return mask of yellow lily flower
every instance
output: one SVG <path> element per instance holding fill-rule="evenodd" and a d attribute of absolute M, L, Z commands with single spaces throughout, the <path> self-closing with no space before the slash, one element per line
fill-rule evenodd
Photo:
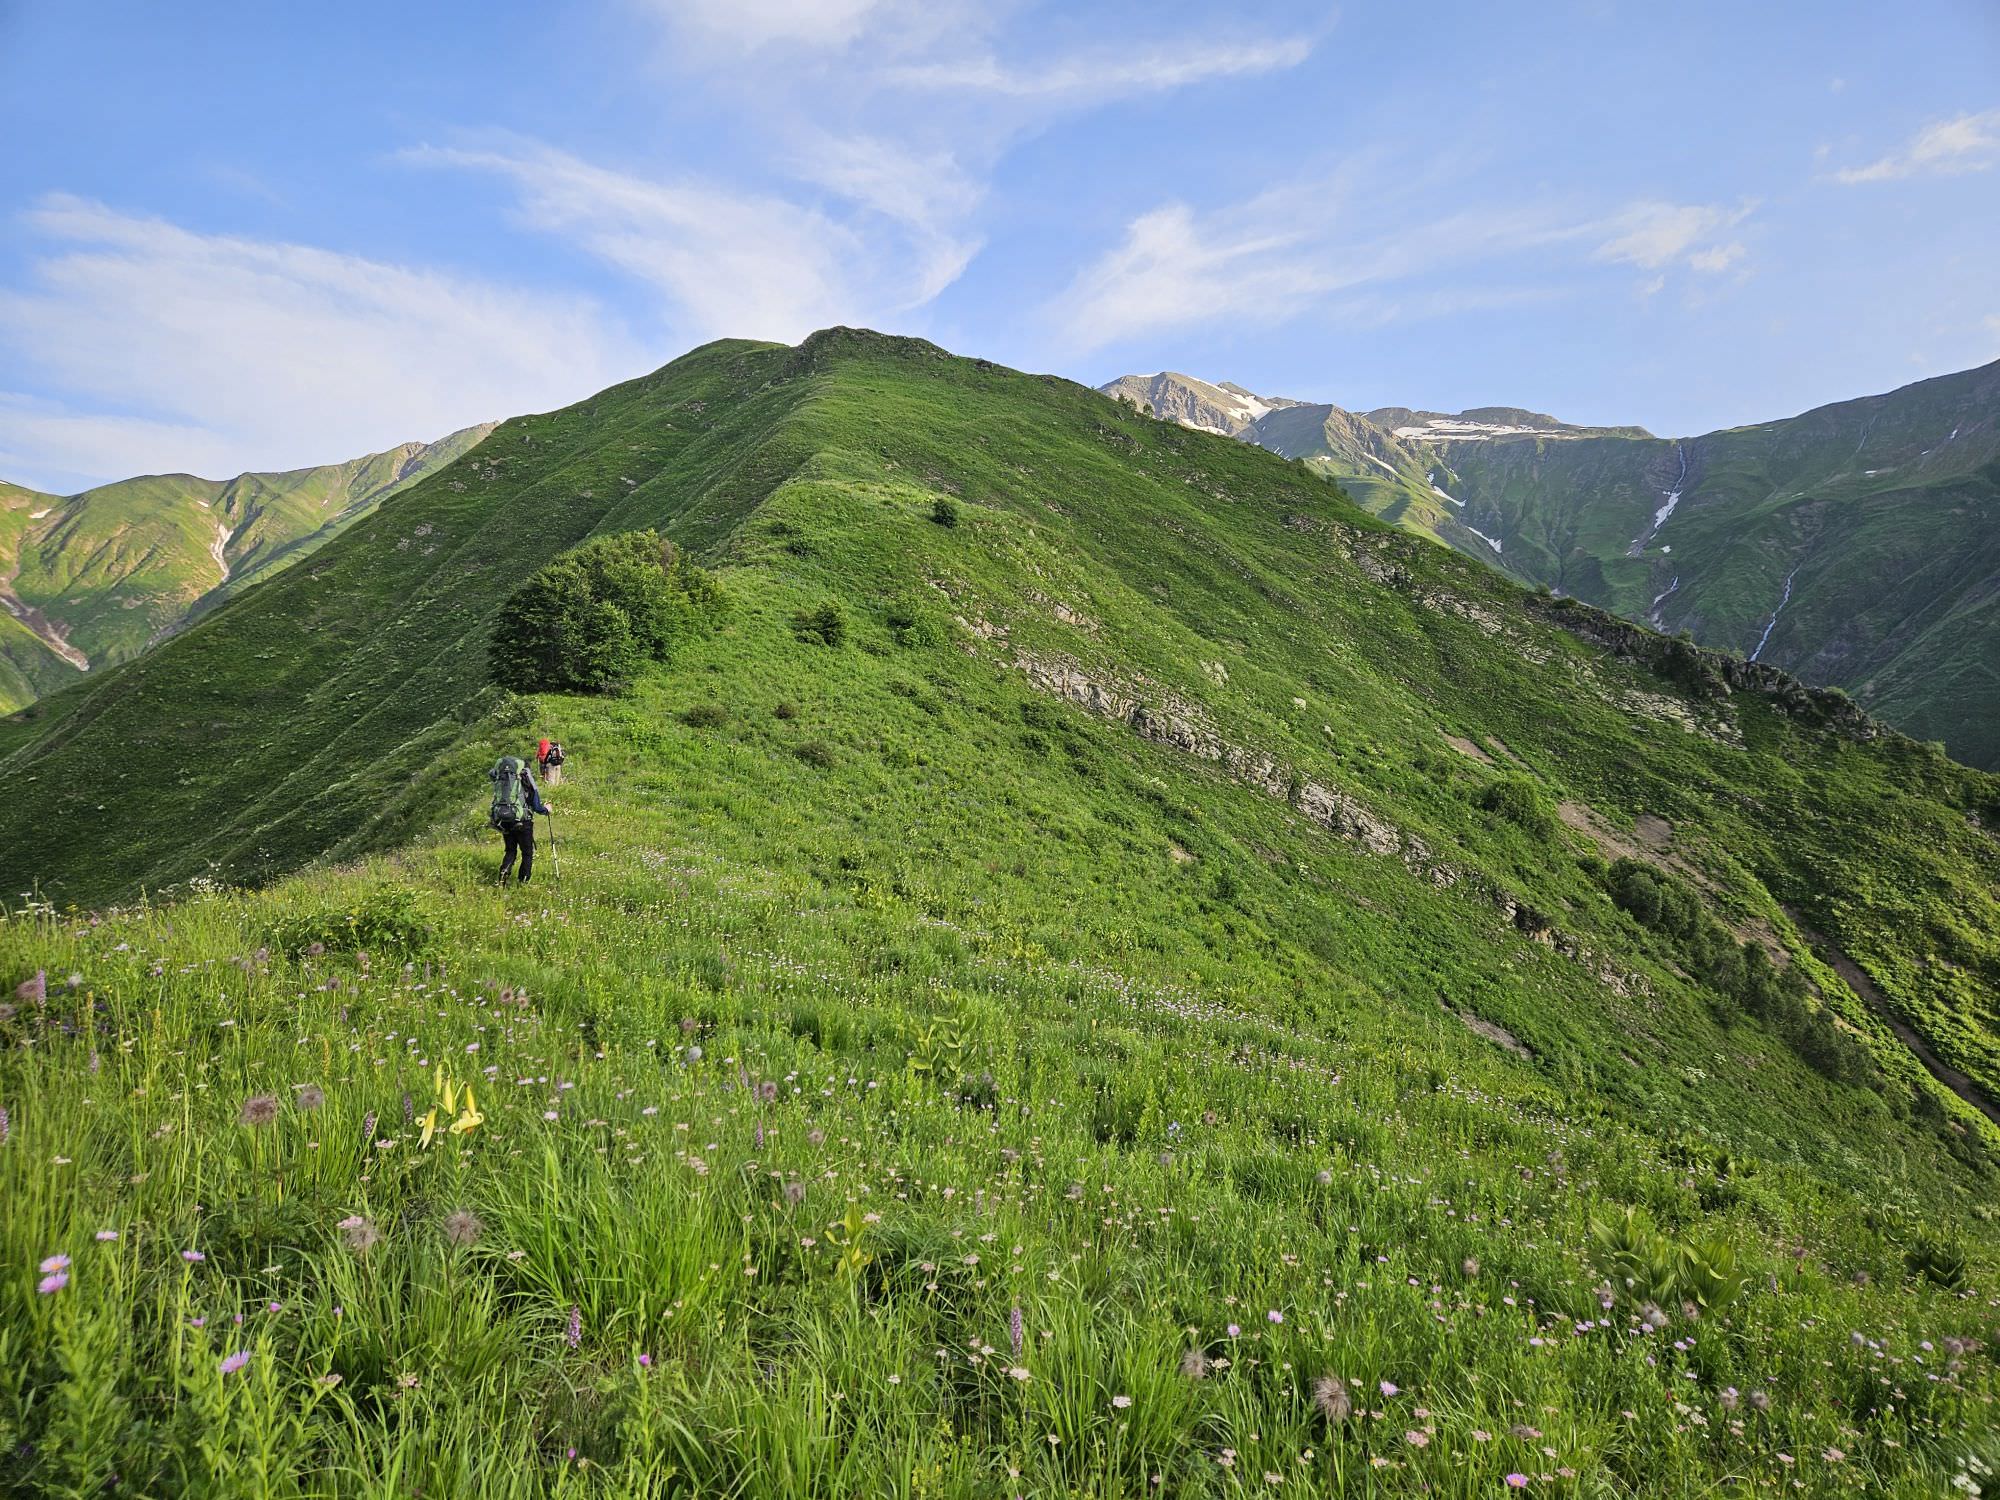
<path fill-rule="evenodd" d="M 464 1135 L 483 1123 L 484 1117 L 477 1107 L 472 1085 L 468 1084 L 466 1088 L 464 1109 L 449 1129 L 453 1135 Z"/>
<path fill-rule="evenodd" d="M 427 1148 L 431 1141 L 436 1127 L 438 1116 L 438 1111 L 434 1106 L 426 1115 L 423 1123 L 420 1141 L 420 1148 Z"/>

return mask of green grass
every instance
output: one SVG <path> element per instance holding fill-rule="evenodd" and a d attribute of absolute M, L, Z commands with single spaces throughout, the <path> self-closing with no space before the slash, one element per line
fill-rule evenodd
<path fill-rule="evenodd" d="M 1783 693 L 1694 702 L 1640 664 L 1606 655 L 1478 564 L 1368 522 L 1319 479 L 1254 449 L 1132 417 L 1090 393 L 866 335 L 826 334 L 799 348 L 719 344 L 573 410 L 507 424 L 470 456 L 181 637 L 13 730 L 0 876 L 55 899 L 0 923 L 0 982 L 50 976 L 0 1027 L 0 1192 L 0 1463 L 23 1492 L 275 1493 L 1116 1495 L 1264 1490 L 1501 1494 L 1509 1472 L 1563 1493 L 1939 1492 L 1995 1426 L 1993 1130 L 1927 1073 L 1801 939 L 1788 907 L 1845 945 L 1943 1057 L 1993 1087 L 1995 843 L 1967 818 L 1991 814 L 1993 783 L 1903 740 L 1831 734 Z M 484 631 L 522 576 L 585 534 L 657 524 L 719 571 L 729 622 L 619 699 L 517 698 L 485 689 Z M 1654 848 L 1725 922 L 1771 941 L 1870 1051 L 1871 1086 L 1825 1080 L 1771 1030 L 1679 973 L 1676 950 L 1610 902 L 1589 839 L 1537 815 L 1558 803 Z M 1727 1305 L 1641 1333 L 1642 1300 L 1605 1281 L 1588 1226 L 1640 1205 L 1678 1242 L 1728 1246 L 1746 1283 Z M 498 890 L 484 768 L 549 731 L 571 752 L 534 885 Z M 418 1146 L 439 1066 L 477 1089 L 481 1123 Z M 1321 1376 L 1348 1381 L 1356 1414 L 1335 1425 L 1313 1405 Z M 71 1254 L 69 1285 L 37 1295 L 38 1263 Z M 82 914 L 170 881 L 173 901 Z M 834 604 L 841 644 L 793 625 Z M 1957 1246 L 1967 1265 L 1955 1291 L 1927 1277 Z M 236 1123 L 258 1094 L 282 1101 L 272 1125 Z M 357 1254 L 341 1221 L 360 1216 L 382 1240 Z M 446 1237 L 457 1209 L 480 1220 L 473 1244 Z"/>

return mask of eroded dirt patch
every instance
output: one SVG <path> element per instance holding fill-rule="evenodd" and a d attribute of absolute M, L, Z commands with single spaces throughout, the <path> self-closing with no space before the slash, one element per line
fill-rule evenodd
<path fill-rule="evenodd" d="M 1492 757 L 1467 737 L 1446 733 L 1442 736 L 1452 748 L 1468 758 L 1489 766 L 1494 764 Z"/>
<path fill-rule="evenodd" d="M 1461 1009 L 1455 1012 L 1459 1020 L 1471 1031 L 1524 1059 L 1532 1059 L 1533 1054 L 1527 1046 L 1505 1028 L 1494 1022 L 1485 1019 L 1469 1011 Z"/>

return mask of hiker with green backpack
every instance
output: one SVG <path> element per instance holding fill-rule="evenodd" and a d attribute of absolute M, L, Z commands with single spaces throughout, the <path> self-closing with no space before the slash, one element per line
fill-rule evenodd
<path fill-rule="evenodd" d="M 531 877 L 534 855 L 536 814 L 552 815 L 552 810 L 543 801 L 531 771 L 520 757 L 502 756 L 490 772 L 493 795 L 488 824 L 503 834 L 505 851 L 500 870 L 500 881 L 505 883 L 519 856 L 519 883 L 527 883 Z"/>

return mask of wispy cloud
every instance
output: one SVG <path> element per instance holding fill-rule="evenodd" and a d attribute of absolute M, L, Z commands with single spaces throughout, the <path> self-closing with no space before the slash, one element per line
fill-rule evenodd
<path fill-rule="evenodd" d="M 890 69 L 884 76 L 891 83 L 924 90 L 981 92 L 1021 99 L 1082 98 L 1104 101 L 1132 95 L 1168 91 L 1216 79 L 1254 75 L 1296 67 L 1310 56 L 1314 44 L 1308 37 L 1231 44 L 1204 37 L 1177 42 L 1058 55 L 1025 64 L 1007 64 L 989 52 L 968 58 L 910 63 Z"/>
<path fill-rule="evenodd" d="M 1834 181 L 1850 185 L 1896 180 L 1929 175 L 1953 175 L 1988 170 L 2000 163 L 2000 109 L 1962 115 L 1925 126 L 1903 148 L 1866 165 L 1838 170 L 1830 175 Z"/>
<path fill-rule="evenodd" d="M 1755 204 L 1744 204 L 1732 209 L 1714 205 L 1689 205 L 1650 201 L 1633 204 L 1606 221 L 1611 233 L 1596 249 L 1596 258 L 1607 262 L 1628 264 L 1654 273 L 1680 262 L 1709 273 L 1724 270 L 1746 252 L 1740 242 L 1717 246 L 1715 237 L 1745 220 L 1754 210 Z"/>
<path fill-rule="evenodd" d="M 839 50 L 851 44 L 893 10 L 902 9 L 888 0 L 637 0 L 641 7 L 674 25 L 677 29 L 721 47 L 747 53 L 778 46 L 791 46 L 817 50 Z"/>
<path fill-rule="evenodd" d="M 414 162 L 497 174 L 517 189 L 519 215 L 529 226 L 566 239 L 657 290 L 667 324 L 683 338 L 754 337 L 791 341 L 830 323 L 867 320 L 923 304 L 955 278 L 974 248 L 937 228 L 937 208 L 965 190 L 922 181 L 926 164 L 869 141 L 827 142 L 811 164 L 826 181 L 839 185 L 863 211 L 889 223 L 890 233 L 871 233 L 858 214 L 836 215 L 780 196 L 733 189 L 692 177 L 661 181 L 610 169 L 537 143 L 513 140 L 483 148 L 429 147 L 405 153 Z"/>
<path fill-rule="evenodd" d="M 15 372 L 59 396 L 0 401 L 0 448 L 16 479 L 61 486 L 139 471 L 189 470 L 213 475 L 342 459 L 485 420 L 560 405 L 646 367 L 648 356 L 591 302 L 276 241 L 206 234 L 59 194 L 43 199 L 25 221 L 46 247 L 22 290 L 0 291 L 0 341 Z"/>
<path fill-rule="evenodd" d="M 1426 215 L 1421 195 L 1394 192 L 1350 174 L 1201 214 L 1184 203 L 1163 204 L 1131 221 L 1121 242 L 1084 269 L 1046 311 L 1050 322 L 1081 352 L 1142 334 L 1222 322 L 1269 326 L 1317 309 L 1334 318 L 1373 325 L 1450 311 L 1514 305 L 1564 294 L 1548 275 L 1555 265 L 1580 273 L 1590 262 L 1626 264 L 1653 272 L 1659 290 L 1669 269 L 1683 267 L 1712 274 L 1733 267 L 1745 254 L 1742 244 L 1718 238 L 1753 209 L 1643 202 L 1607 215 L 1568 213 L 1534 204 L 1470 209 L 1444 216 Z M 1435 284 L 1447 272 L 1454 284 Z"/>

